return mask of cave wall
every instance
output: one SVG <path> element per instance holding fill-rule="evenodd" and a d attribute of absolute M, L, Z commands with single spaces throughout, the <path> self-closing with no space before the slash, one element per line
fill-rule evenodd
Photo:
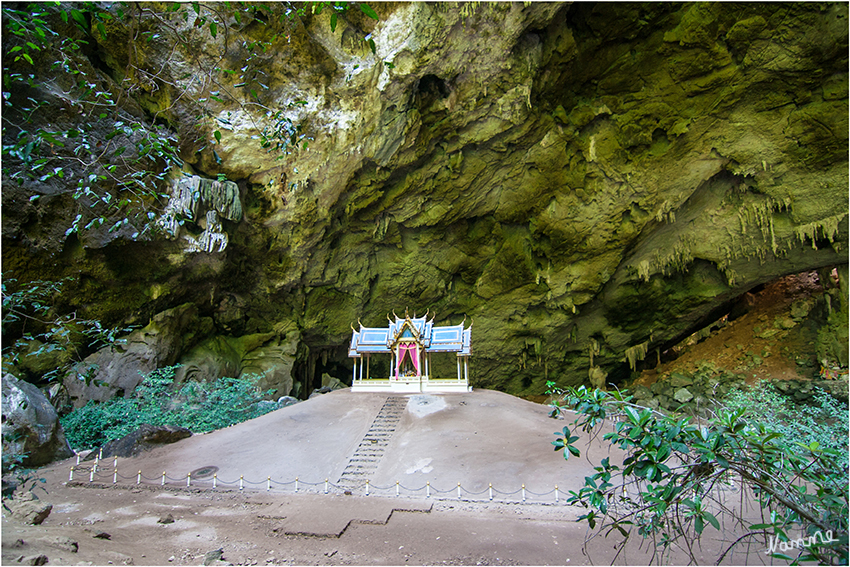
<path fill-rule="evenodd" d="M 200 32 L 193 50 L 154 40 L 138 47 L 132 64 L 161 79 L 156 88 L 136 89 L 123 111 L 180 135 L 185 172 L 212 180 L 221 175 L 238 186 L 242 217 L 221 222 L 229 241 L 221 252 L 187 251 L 185 242 L 150 233 L 133 239 L 130 230 L 64 233 L 79 207 L 56 179 L 47 187 L 3 181 L 3 272 L 22 281 L 74 276 L 62 298 L 66 307 L 110 323 L 145 325 L 157 313 L 189 303 L 196 307 L 209 337 L 267 334 L 287 343 L 286 364 L 297 373 L 316 367 L 316 357 L 341 356 L 352 324 L 379 325 L 392 309 L 435 313 L 439 325 L 473 320 L 472 385 L 522 394 L 540 394 L 548 378 L 566 386 L 621 373 L 625 361 L 686 337 L 749 288 L 790 273 L 847 263 L 848 219 L 848 4 L 584 3 L 376 4 L 380 22 L 349 11 L 331 31 L 328 12 L 306 16 L 270 49 L 249 59 L 267 75 L 261 97 L 253 97 L 225 75 L 214 85 L 190 78 L 220 62 L 236 67 L 249 58 L 242 43 Z M 266 115 L 254 98 L 301 124 L 310 144 L 284 156 L 270 153 L 256 141 Z M 129 30 L 116 20 L 100 43 L 99 75 L 107 89 L 127 81 Z M 214 91 L 230 94 L 225 102 L 207 101 L 214 119 L 198 120 L 196 103 Z M 242 22 L 240 34 L 258 39 L 269 32 L 262 24 Z M 74 122 L 73 112 L 57 109 L 44 119 Z M 359 38 L 367 32 L 375 41 L 375 53 Z M 38 96 L 62 97 L 44 88 Z M 193 19 L 176 24 L 193 30 Z"/>

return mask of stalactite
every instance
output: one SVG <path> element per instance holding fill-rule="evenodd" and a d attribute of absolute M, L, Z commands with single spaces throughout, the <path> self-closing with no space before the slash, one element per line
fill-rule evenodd
<path fill-rule="evenodd" d="M 242 209 L 238 187 L 234 182 L 205 179 L 198 176 L 185 176 L 173 182 L 171 196 L 159 221 L 160 227 L 172 238 L 177 238 L 184 220 L 197 221 L 200 213 L 205 210 L 203 220 L 198 223 L 204 225 L 204 230 L 197 238 L 188 234 L 182 234 L 187 243 L 185 252 L 222 252 L 227 246 L 229 239 L 218 216 L 220 214 L 225 218 L 232 221 L 239 221 L 242 217 Z"/>

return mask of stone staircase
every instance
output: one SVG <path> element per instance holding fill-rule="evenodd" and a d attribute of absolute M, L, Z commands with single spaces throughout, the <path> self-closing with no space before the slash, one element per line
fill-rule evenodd
<path fill-rule="evenodd" d="M 378 467 L 380 461 L 398 424 L 406 409 L 408 398 L 404 396 L 389 396 L 386 400 L 373 422 L 354 452 L 336 484 L 344 490 L 350 490 L 362 488 Z"/>

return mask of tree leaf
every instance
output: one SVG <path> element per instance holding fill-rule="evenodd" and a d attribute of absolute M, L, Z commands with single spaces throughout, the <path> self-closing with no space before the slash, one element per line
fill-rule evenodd
<path fill-rule="evenodd" d="M 217 34 L 217 26 L 215 22 L 210 22 L 209 26 L 210 32 L 213 38 L 216 38 Z"/>
<path fill-rule="evenodd" d="M 715 529 L 720 530 L 720 526 L 718 521 L 714 515 L 709 512 L 705 511 L 704 513 L 703 511 L 703 516 Z"/>
<path fill-rule="evenodd" d="M 333 12 L 331 16 L 330 23 L 330 25 L 332 33 L 334 33 L 337 25 L 337 16 L 336 12 Z"/>
<path fill-rule="evenodd" d="M 369 17 L 375 20 L 380 20 L 380 19 L 374 10 L 366 3 L 359 4 L 361 11 Z"/>
<path fill-rule="evenodd" d="M 88 31 L 88 23 L 86 18 L 83 13 L 76 9 L 71 9 L 71 15 L 73 19 L 81 25 L 85 31 Z"/>
<path fill-rule="evenodd" d="M 213 132 L 213 134 L 217 142 L 221 143 L 221 132 L 218 130 L 217 130 Z"/>

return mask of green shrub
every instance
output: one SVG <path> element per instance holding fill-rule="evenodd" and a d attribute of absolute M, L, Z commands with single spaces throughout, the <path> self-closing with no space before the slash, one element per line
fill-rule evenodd
<path fill-rule="evenodd" d="M 188 382 L 175 394 L 172 390 L 176 365 L 152 371 L 141 383 L 130 398 L 116 398 L 100 403 L 92 401 L 60 419 L 69 443 L 76 450 L 98 447 L 111 440 L 119 439 L 137 429 L 141 424 L 182 426 L 194 432 L 206 432 L 225 427 L 265 414 L 277 408 L 276 404 L 261 404 L 263 397 L 273 391 L 262 392 L 255 387 L 260 375 L 246 378 L 222 378 L 211 383 Z"/>
<path fill-rule="evenodd" d="M 739 550 L 747 553 L 755 544 L 775 558 L 800 563 L 810 561 L 826 564 L 848 564 L 847 416 L 826 397 L 820 397 L 820 408 L 797 408 L 774 393 L 759 389 L 735 398 L 740 408 L 718 407 L 713 418 L 708 420 L 678 415 L 666 415 L 632 403 L 632 396 L 582 387 L 560 390 L 549 383 L 554 418 L 567 409 L 576 412 L 571 427 L 564 427 L 552 444 L 567 459 L 581 455 L 578 443 L 582 433 L 597 436 L 604 421 L 615 421 L 602 439 L 620 450 L 603 459 L 578 491 L 570 491 L 568 501 L 587 510 L 578 520 L 587 522 L 590 530 L 586 539 L 621 536 L 626 540 L 635 535 L 646 541 L 654 554 L 650 562 L 669 563 L 672 550 L 687 552 L 692 563 L 697 563 L 696 550 L 718 541 L 716 565 Z M 738 499 L 755 504 L 761 522 L 729 501 Z M 728 533 L 701 539 L 706 532 L 726 530 L 746 530 L 742 536 L 730 539 Z M 818 429 L 805 436 L 797 428 L 812 425 L 811 420 L 818 421 Z M 845 451 L 833 449 L 843 435 Z M 794 557 L 777 551 L 797 550 Z M 740 493 L 730 496 L 730 488 Z M 805 539 L 808 544 L 794 546 Z"/>
<path fill-rule="evenodd" d="M 778 392 L 770 382 L 762 381 L 745 390 L 732 390 L 723 403 L 730 411 L 747 410 L 742 419 L 751 421 L 757 420 L 780 435 L 777 442 L 790 449 L 800 453 L 805 451 L 802 446 L 808 447 L 815 443 L 820 447 L 835 451 L 840 457 L 834 460 L 838 468 L 837 472 L 843 471 L 845 485 L 848 481 L 848 470 L 850 463 L 848 456 L 848 430 L 850 430 L 850 415 L 847 407 L 820 388 L 815 388 L 813 405 L 797 404 L 787 397 Z"/>

